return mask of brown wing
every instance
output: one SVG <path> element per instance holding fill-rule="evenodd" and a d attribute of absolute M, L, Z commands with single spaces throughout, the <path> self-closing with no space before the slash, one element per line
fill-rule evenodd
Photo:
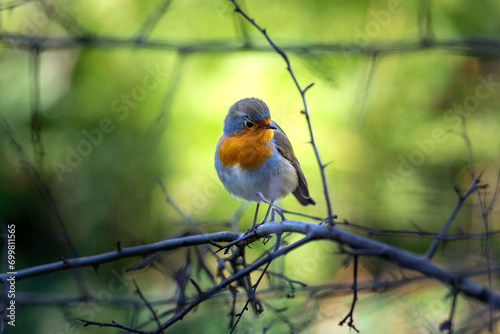
<path fill-rule="evenodd" d="M 298 161 L 293 152 L 293 147 L 281 128 L 273 121 L 270 123 L 278 128 L 274 132 L 274 139 L 278 150 L 280 154 L 290 162 L 297 172 L 298 180 L 298 184 L 297 188 L 293 192 L 293 194 L 301 204 L 305 206 L 310 204 L 315 205 L 315 201 L 309 196 L 309 192 L 307 183 L 305 177 Z"/>

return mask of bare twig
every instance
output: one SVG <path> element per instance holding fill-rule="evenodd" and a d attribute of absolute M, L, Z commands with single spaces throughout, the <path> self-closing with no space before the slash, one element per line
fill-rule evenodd
<path fill-rule="evenodd" d="M 150 332 L 139 331 L 135 329 L 129 331 L 137 333 L 148 333 L 155 334 L 159 333 L 181 319 L 195 307 L 211 296 L 225 288 L 231 283 L 244 277 L 266 263 L 293 250 L 310 241 L 312 237 L 308 234 L 302 239 L 296 242 L 268 255 L 268 256 L 249 265 L 237 273 L 209 289 L 202 294 L 197 296 L 194 300 L 181 310 L 169 320 L 156 329 Z M 109 324 L 93 323 L 88 322 L 89 325 L 97 325 L 102 326 L 117 327 L 118 324 L 114 323 Z M 118 328 L 126 329 L 123 326 Z"/>
<path fill-rule="evenodd" d="M 132 247 L 122 247 L 120 251 L 116 250 L 96 255 L 63 260 L 51 263 L 28 268 L 17 271 L 16 281 L 31 277 L 68 269 L 85 266 L 93 266 L 114 261 L 120 259 L 147 255 L 159 251 L 180 248 L 188 246 L 203 244 L 208 243 L 208 240 L 231 241 L 238 238 L 241 234 L 229 232 L 218 232 L 210 234 L 190 236 L 165 240 L 154 243 Z M 3 281 L 10 276 L 3 272 L 0 276 L 0 281 Z"/>
<path fill-rule="evenodd" d="M 230 334 L 232 334 L 236 328 L 239 322 L 242 317 L 245 310 L 247 310 L 248 305 L 251 301 L 255 301 L 256 299 L 256 292 L 257 288 L 266 272 L 270 265 L 272 261 L 268 261 L 270 262 L 267 262 L 262 272 L 257 281 L 250 289 L 248 298 L 242 310 L 237 316 L 238 317 L 231 330 Z M 273 254 L 274 253 L 277 252 L 281 243 L 281 235 L 279 234 L 278 233 Z M 262 307 L 258 310 L 257 314 L 261 313 L 263 311 Z"/>
<path fill-rule="evenodd" d="M 31 140 L 33 145 L 34 155 L 34 165 L 40 175 L 43 171 L 43 159 L 45 154 L 44 152 L 41 133 L 42 125 L 42 116 L 40 112 L 40 45 L 33 45 L 31 52 L 31 60 L 32 65 L 31 72 L 32 72 L 31 83 Z"/>
<path fill-rule="evenodd" d="M 263 237 L 272 234 L 280 234 L 291 232 L 305 234 L 309 237 L 303 242 L 309 242 L 313 240 L 330 240 L 347 245 L 354 250 L 368 250 L 373 255 L 376 251 L 376 256 L 384 259 L 401 267 L 419 272 L 427 277 L 435 279 L 449 286 L 454 287 L 457 291 L 486 304 L 491 303 L 495 309 L 500 309 L 500 295 L 467 278 L 452 273 L 435 265 L 427 258 L 354 233 L 337 227 L 327 227 L 302 221 L 286 220 L 282 222 L 268 222 L 256 228 L 254 234 L 258 237 Z M 220 232 L 210 234 L 190 236 L 133 247 L 123 247 L 120 252 L 116 251 L 85 257 L 65 260 L 20 270 L 16 276 L 16 280 L 81 266 L 91 266 L 129 257 L 141 256 L 161 250 L 179 248 L 207 243 L 208 240 L 229 241 L 238 239 L 243 234 L 227 232 Z M 2 281 L 9 277 L 6 273 L 1 273 L 0 277 Z M 277 253 L 281 255 L 282 248 Z"/>
<path fill-rule="evenodd" d="M 141 43 L 146 40 L 148 36 L 160 20 L 170 5 L 173 0 L 163 0 L 159 1 L 154 9 L 143 23 L 139 30 L 136 33 L 136 39 L 137 43 Z"/>
<path fill-rule="evenodd" d="M 288 283 L 288 285 L 291 291 L 291 293 L 287 294 L 287 297 L 290 298 L 294 296 L 296 290 L 294 285 L 298 285 L 303 288 L 308 286 L 307 285 L 307 284 L 303 282 L 296 280 L 291 279 L 283 274 L 281 273 L 277 273 L 272 271 L 266 270 L 266 274 L 273 277 L 277 277 L 283 280 Z"/>
<path fill-rule="evenodd" d="M 452 296 L 452 302 L 451 304 L 449 317 L 447 320 L 440 324 L 439 328 L 441 332 L 447 330 L 448 334 L 452 334 L 453 332 L 453 318 L 455 310 L 457 297 L 457 293 L 453 291 Z"/>
<path fill-rule="evenodd" d="M 37 36 L 6 32 L 1 32 L 0 41 L 6 48 L 15 49 L 30 50 L 33 45 L 43 45 L 43 50 L 54 50 L 79 48 L 83 46 L 90 46 L 98 48 L 127 48 L 160 50 L 195 53 L 205 52 L 238 52 L 251 50 L 261 52 L 270 52 L 268 47 L 236 41 L 232 38 L 228 40 L 213 42 L 180 42 L 176 40 L 146 40 L 138 44 L 136 38 L 120 37 L 105 35 L 70 39 L 66 37 L 52 36 Z M 332 42 L 328 43 L 305 43 L 298 45 L 294 43 L 282 43 L 282 49 L 287 52 L 301 54 L 319 52 L 344 55 L 347 49 L 356 54 L 365 55 L 372 55 L 375 51 L 380 55 L 400 53 L 398 54 L 410 53 L 425 49 L 438 49 L 450 52 L 461 52 L 465 50 L 476 55 L 498 55 L 500 43 L 496 38 L 470 38 L 430 40 L 424 46 L 421 41 L 414 38 L 395 42 L 388 42 L 372 43 L 361 46 L 357 43 Z"/>
<path fill-rule="evenodd" d="M 33 185 L 42 198 L 54 223 L 57 235 L 67 249 L 68 255 L 72 257 L 78 257 L 78 253 L 73 243 L 72 242 L 61 214 L 49 188 L 42 179 L 39 173 L 35 167 L 31 162 L 23 147 L 16 139 L 11 129 L 6 120 L 0 117 L 0 132 L 6 137 L 17 154 L 21 166 L 23 170 L 30 179 Z M 76 271 L 75 275 L 79 290 L 82 295 L 87 295 L 88 293 L 86 285 L 84 280 L 83 275 L 80 271 Z M 38 136 L 35 131 L 35 138 L 38 138 Z M 36 111 L 38 107 L 34 107 Z M 36 118 L 40 116 L 32 116 Z"/>
<path fill-rule="evenodd" d="M 79 318 L 74 318 L 77 320 L 83 322 L 84 326 L 85 327 L 93 325 L 95 326 L 102 327 L 112 327 L 121 329 L 125 330 L 129 332 L 143 334 L 150 333 L 150 332 L 127 326 L 119 324 L 114 321 L 111 321 L 111 323 L 106 323 L 91 321 Z"/>
<path fill-rule="evenodd" d="M 90 302 L 104 304 L 102 298 L 90 295 L 84 297 L 72 294 L 36 293 L 18 292 L 16 295 L 16 303 L 20 306 L 50 306 L 79 304 L 83 302 Z M 299 287 L 292 290 L 293 294 L 298 293 L 303 293 L 311 296 L 315 298 L 322 298 L 330 296 L 340 296 L 352 294 L 352 284 L 336 283 L 332 283 L 317 285 L 306 285 L 302 282 L 283 277 L 288 282 L 290 282 L 290 286 L 299 285 Z M 381 281 L 377 279 L 358 282 L 358 292 L 363 291 L 385 291 L 413 283 L 428 281 L 432 279 L 422 275 L 416 275 L 414 276 L 405 276 L 388 280 Z M 472 278 L 473 277 L 484 276 L 489 271 L 483 266 L 473 266 L 462 268 L 458 271 L 456 267 L 452 266 L 443 269 L 456 276 Z M 105 300 L 108 305 L 128 307 L 138 309 L 145 305 L 136 299 L 125 295 L 115 295 L 112 300 Z M 260 290 L 259 295 L 266 296 L 263 298 L 268 299 L 276 295 L 283 296 L 283 292 L 288 292 L 282 287 L 278 286 L 275 286 Z M 157 295 L 155 299 L 149 301 L 151 305 L 168 305 L 177 303 L 177 299 L 172 297 L 166 298 L 159 298 Z M 225 304 L 229 299 L 232 299 L 231 295 L 220 294 L 217 299 Z M 282 278 L 282 274 L 277 273 L 267 270 L 266 275 Z M 496 266 L 491 269 L 491 272 L 496 273 L 500 272 L 500 267 Z M 288 299 L 294 295 L 285 294 Z M 221 279 L 226 279 L 226 277 L 221 277 Z"/>
<path fill-rule="evenodd" d="M 488 204 L 486 202 L 486 198 L 481 198 L 481 192 L 476 192 L 475 194 L 480 208 L 484 231 L 484 248 L 486 265 L 488 272 L 487 276 L 488 280 L 488 286 L 490 290 L 493 290 L 493 285 L 491 269 L 491 253 L 489 233 L 489 216 L 492 212 L 488 209 L 492 206 L 493 201 Z M 471 178 L 474 174 L 474 163 L 472 147 L 468 134 L 467 135 L 466 121 L 464 116 L 462 116 L 462 131 L 461 135 L 466 146 L 468 161 L 468 167 Z M 493 328 L 493 309 L 492 305 L 489 305 L 489 328 Z M 492 201 L 495 200 L 498 189 L 496 189 L 495 193 L 492 197 Z M 451 316 L 450 319 L 450 334 L 452 330 L 451 327 Z M 498 186 L 498 180 L 497 182 L 497 188 Z"/>
<path fill-rule="evenodd" d="M 154 180 L 159 186 L 161 189 L 165 198 L 165 201 L 172 206 L 173 209 L 179 213 L 179 214 L 188 225 L 192 227 L 197 229 L 198 228 L 191 217 L 182 210 L 171 196 L 167 190 L 162 180 L 158 177 L 157 176 Z"/>
<path fill-rule="evenodd" d="M 151 304 L 149 302 L 145 297 L 139 287 L 135 279 L 136 278 L 133 278 L 133 282 L 136 290 L 135 291 L 139 296 L 149 310 L 153 316 L 158 326 L 162 326 L 161 325 L 160 321 L 156 312 L 153 308 Z"/>
<path fill-rule="evenodd" d="M 91 35 L 89 31 L 82 25 L 78 23 L 78 21 L 76 17 L 69 14 L 56 2 L 48 0 L 42 0 L 37 2 L 44 11 L 51 19 L 55 21 L 67 31 L 71 37 L 78 38 L 84 37 L 89 38 Z"/>
<path fill-rule="evenodd" d="M 319 166 L 323 185 L 323 190 L 327 207 L 327 212 L 328 214 L 327 219 L 329 223 L 333 224 L 334 215 L 332 209 L 325 171 L 327 165 L 322 163 L 322 160 L 318 150 L 312 128 L 309 112 L 305 95 L 308 89 L 312 87 L 313 83 L 310 84 L 304 88 L 302 88 L 291 66 L 291 64 L 287 55 L 282 49 L 275 44 L 267 33 L 265 29 L 262 28 L 242 10 L 235 0 L 230 0 L 233 4 L 235 8 L 235 11 L 239 13 L 258 30 L 262 33 L 270 45 L 284 60 L 287 66 L 287 69 L 290 74 L 293 81 L 301 96 L 304 108 L 302 111 L 306 118 L 307 123 L 312 146 Z"/>
<path fill-rule="evenodd" d="M 348 320 L 349 320 L 347 324 L 348 326 L 354 330 L 359 333 L 359 331 L 354 325 L 353 313 L 354 311 L 355 305 L 358 299 L 357 296 L 358 289 L 357 284 L 358 262 L 358 255 L 354 255 L 353 274 L 353 283 L 351 289 L 352 287 L 353 295 L 353 301 L 352 301 L 350 310 L 343 320 L 340 321 L 339 324 L 341 326 Z"/>
<path fill-rule="evenodd" d="M 370 236 L 396 236 L 401 237 L 424 238 L 428 238 L 435 239 L 439 233 L 424 231 L 426 230 L 418 229 L 417 231 L 401 230 L 380 230 L 353 223 L 348 221 L 342 222 L 336 222 L 337 225 L 342 225 L 347 227 L 351 227 L 365 232 Z M 468 233 L 460 232 L 447 234 L 441 237 L 443 242 L 444 241 L 473 240 L 474 239 L 484 239 L 486 236 L 490 238 L 500 235 L 500 230 L 492 230 L 487 233 L 479 232 L 473 233 L 475 232 Z"/>
<path fill-rule="evenodd" d="M 443 239 L 452 222 L 453 222 L 462 205 L 469 196 L 475 191 L 480 188 L 484 187 L 484 185 L 479 185 L 481 174 L 480 172 L 479 175 L 473 178 L 471 183 L 468 189 L 464 193 L 460 195 L 459 199 L 439 233 L 433 241 L 427 251 L 425 255 L 426 259 L 432 259 L 440 243 Z"/>
<path fill-rule="evenodd" d="M 354 98 L 354 102 L 352 107 L 351 116 L 348 122 L 350 126 L 355 127 L 361 127 L 363 122 L 363 113 L 365 112 L 366 104 L 369 95 L 371 84 L 372 84 L 377 63 L 378 58 L 378 53 L 374 52 L 373 54 L 369 55 L 369 59 L 366 60 L 366 64 L 367 70 L 363 70 L 367 72 L 366 78 L 363 83 L 360 83 L 356 93 L 356 97 Z"/>

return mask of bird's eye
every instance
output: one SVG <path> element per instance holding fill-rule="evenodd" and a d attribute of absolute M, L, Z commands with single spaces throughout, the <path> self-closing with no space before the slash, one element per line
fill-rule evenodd
<path fill-rule="evenodd" d="M 252 122 L 248 121 L 247 122 L 246 120 L 245 125 L 247 128 L 252 128 L 254 125 Z"/>

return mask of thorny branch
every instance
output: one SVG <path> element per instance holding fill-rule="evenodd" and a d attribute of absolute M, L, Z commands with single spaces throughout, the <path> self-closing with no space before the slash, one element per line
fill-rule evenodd
<path fill-rule="evenodd" d="M 150 311 L 154 318 L 158 326 L 162 326 L 161 325 L 160 321 L 156 312 L 153 308 L 152 306 L 143 294 L 136 281 L 135 278 L 133 280 L 135 288 L 135 292 L 141 299 Z"/>
<path fill-rule="evenodd" d="M 250 289 L 248 298 L 242 310 L 238 315 L 237 313 L 237 319 L 232 328 L 230 333 L 233 333 L 236 328 L 237 325 L 242 317 L 245 310 L 247 310 L 248 304 L 251 302 L 256 302 L 256 291 L 261 281 L 268 269 L 272 261 L 268 261 L 270 262 L 267 262 L 262 272 L 257 281 Z M 274 252 L 278 251 L 279 247 L 281 243 L 281 235 L 279 234 L 278 233 L 277 238 L 275 245 Z M 260 307 L 257 312 L 258 314 L 262 312 L 263 310 L 261 306 Z"/>
<path fill-rule="evenodd" d="M 351 307 L 348 313 L 344 318 L 344 319 L 339 322 L 340 327 L 341 326 L 348 320 L 347 325 L 351 328 L 357 332 L 359 332 L 359 331 L 354 325 L 354 318 L 353 320 L 354 310 L 355 306 L 358 299 L 357 295 L 358 289 L 357 283 L 358 269 L 358 255 L 354 255 L 353 272 L 353 282 L 352 286 L 353 296 L 353 300 L 351 304 Z"/>
<path fill-rule="evenodd" d="M 315 240 L 331 240 L 348 246 L 355 250 L 366 250 L 401 267 L 419 272 L 427 277 L 435 279 L 453 288 L 458 292 L 485 303 L 490 304 L 496 309 L 500 309 L 500 295 L 465 277 L 452 274 L 434 264 L 427 258 L 333 226 L 322 226 L 302 221 L 286 220 L 282 222 L 269 222 L 256 228 L 255 232 L 257 237 L 263 237 L 272 234 L 282 234 L 286 232 L 292 232 L 306 234 L 299 244 L 295 243 L 276 251 L 241 270 L 237 274 L 227 278 L 202 294 L 184 308 L 181 312 L 183 316 L 206 298 L 226 287 L 232 282 L 242 277 L 277 257 L 283 255 L 305 243 Z M 156 243 L 127 248 L 123 247 L 120 252 L 116 251 L 82 258 L 66 260 L 66 265 L 61 261 L 18 271 L 19 279 L 70 268 L 77 266 L 92 266 L 113 261 L 120 258 L 139 256 L 149 253 L 167 249 L 178 248 L 203 243 L 208 243 L 208 240 L 226 240 L 231 241 L 244 234 L 221 232 L 211 234 L 192 236 L 163 241 Z M 162 325 L 161 330 L 178 320 L 178 314 L 175 317 Z M 6 274 L 1 274 L 0 279 L 6 279 Z"/>
<path fill-rule="evenodd" d="M 430 246 L 426 253 L 425 258 L 432 259 L 440 243 L 444 238 L 451 224 L 454 220 L 462 205 L 468 197 L 478 189 L 486 187 L 487 186 L 480 183 L 481 172 L 478 176 L 474 177 L 469 187 L 463 194 L 459 194 L 459 198 L 456 204 L 442 228 L 439 233 L 433 241 Z"/>
<path fill-rule="evenodd" d="M 313 147 L 316 159 L 320 168 L 321 177 L 323 186 L 323 190 L 327 207 L 327 220 L 331 225 L 336 217 L 333 213 L 330 198 L 325 171 L 325 169 L 328 164 L 323 164 L 315 139 L 310 118 L 310 115 L 305 95 L 308 89 L 312 87 L 313 83 L 310 84 L 304 88 L 302 88 L 293 70 L 287 54 L 279 47 L 275 44 L 267 33 L 265 29 L 262 28 L 242 10 L 235 0 L 229 0 L 233 3 L 236 12 L 240 13 L 244 18 L 263 34 L 266 39 L 271 46 L 284 60 L 287 66 L 287 69 L 291 76 L 293 81 L 301 96 L 304 108 L 301 112 L 305 115 L 311 140 L 311 143 Z"/>
<path fill-rule="evenodd" d="M 486 265 L 488 272 L 487 276 L 488 280 L 488 287 L 491 291 L 493 287 L 491 268 L 491 259 L 490 234 L 490 227 L 489 216 L 495 204 L 498 193 L 498 184 L 500 176 L 500 167 L 497 182 L 497 187 L 488 205 L 487 203 L 486 196 L 486 192 L 484 192 L 484 197 L 480 196 L 483 195 L 479 191 L 475 193 L 476 197 L 481 213 L 484 231 L 484 248 L 486 263 Z M 467 134 L 465 117 L 462 117 L 462 131 L 461 135 L 464 141 L 467 150 L 469 174 L 472 179 L 475 173 L 473 153 L 470 139 Z M 489 305 L 489 319 L 488 326 L 492 331 L 493 325 L 493 307 Z M 452 330 L 451 327 L 451 315 L 450 318 L 450 334 Z M 456 296 L 454 296 L 453 307 L 455 302 Z"/>
<path fill-rule="evenodd" d="M 0 116 L 0 135 L 5 136 L 15 151 L 17 155 L 22 168 L 31 181 L 31 182 L 44 201 L 54 223 L 54 228 L 63 245 L 67 248 L 67 253 L 72 257 L 78 257 L 78 252 L 71 240 L 65 222 L 50 190 L 35 167 L 31 162 L 27 154 L 21 144 L 16 139 L 12 130 L 6 121 Z M 81 272 L 77 270 L 74 274 L 79 287 L 79 291 L 82 296 L 88 294 L 86 283 Z M 37 144 L 41 139 L 37 129 L 32 134 L 32 138 L 37 148 Z M 33 105 L 33 110 L 32 120 L 39 118 L 37 102 Z M 35 156 L 40 153 L 35 147 Z M 38 95 L 38 90 L 35 90 L 35 95 Z"/>

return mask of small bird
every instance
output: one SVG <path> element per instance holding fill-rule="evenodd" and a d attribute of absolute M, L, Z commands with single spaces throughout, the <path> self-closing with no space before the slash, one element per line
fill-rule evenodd
<path fill-rule="evenodd" d="M 255 226 L 261 197 L 256 193 L 261 193 L 264 197 L 272 202 L 287 195 L 291 192 L 303 206 L 317 203 L 310 197 L 307 182 L 288 138 L 278 124 L 271 120 L 269 108 L 264 102 L 256 98 L 245 98 L 232 105 L 228 112 L 224 122 L 223 133 L 218 142 L 215 155 L 215 167 L 219 177 L 225 188 L 233 195 L 252 202 L 257 202 L 257 206 L 253 226 Z"/>

